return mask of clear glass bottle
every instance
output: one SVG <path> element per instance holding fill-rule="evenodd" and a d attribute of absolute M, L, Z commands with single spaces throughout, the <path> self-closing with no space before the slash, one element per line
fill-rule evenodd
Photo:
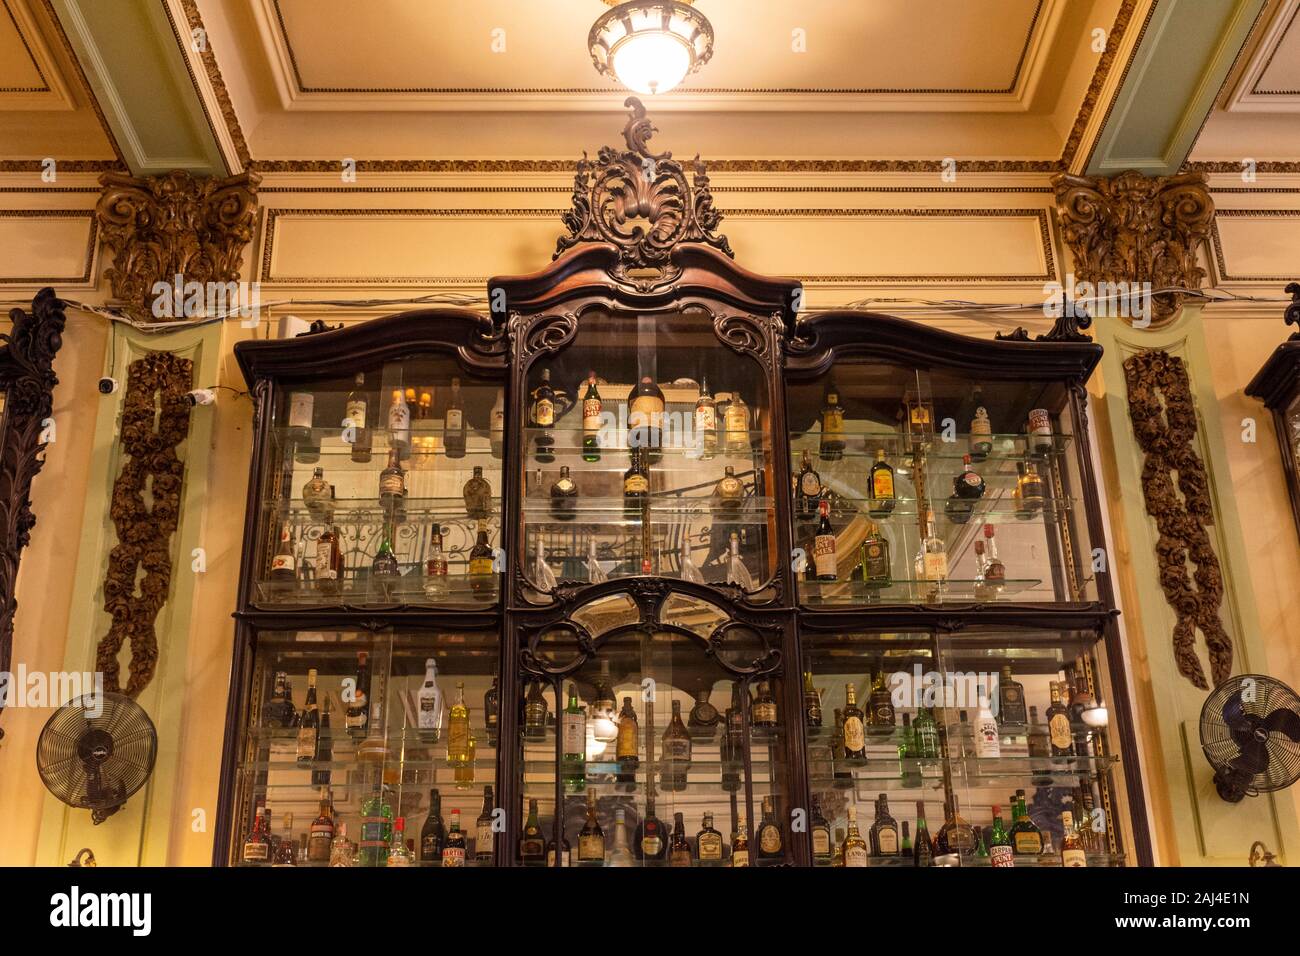
<path fill-rule="evenodd" d="M 696 444 L 699 449 L 699 457 L 704 460 L 712 459 L 716 455 L 718 446 L 717 423 L 717 409 L 715 400 L 709 392 L 707 379 L 702 376 L 699 395 L 696 402 L 694 422 Z"/>
<path fill-rule="evenodd" d="M 402 389 L 393 389 L 387 414 L 387 423 L 390 447 L 396 452 L 400 461 L 410 457 L 411 428 L 411 410 Z"/>
<path fill-rule="evenodd" d="M 426 561 L 424 583 L 424 592 L 428 598 L 435 599 L 446 596 L 449 590 L 448 577 L 448 562 L 443 547 L 443 537 L 441 527 L 435 524 L 431 532 L 429 550 L 429 555 Z"/>
<path fill-rule="evenodd" d="M 923 545 L 922 568 L 924 581 L 940 585 L 946 583 L 948 576 L 948 563 L 945 542 L 937 535 L 933 511 L 929 510 L 926 517 L 926 532 Z"/>
<path fill-rule="evenodd" d="M 351 461 L 358 463 L 368 463 L 371 459 L 373 442 L 369 419 L 369 403 L 368 394 L 365 389 L 365 373 L 356 373 L 353 390 L 348 394 L 345 404 L 345 417 L 343 424 L 345 441 L 350 439 L 351 453 Z"/>
<path fill-rule="evenodd" d="M 417 721 L 421 739 L 430 742 L 436 742 L 441 736 L 444 714 L 444 703 L 443 694 L 437 682 L 437 664 L 435 658 L 427 658 L 426 663 L 426 671 L 423 683 L 417 692 Z"/>
<path fill-rule="evenodd" d="M 608 867 L 632 867 L 635 863 L 633 853 L 629 845 L 625 810 L 621 806 L 615 810 L 615 821 L 608 859 Z"/>
<path fill-rule="evenodd" d="M 1016 504 L 1016 517 L 1021 520 L 1030 520 L 1044 508 L 1044 487 L 1043 482 L 1037 471 L 1037 465 L 1033 462 L 1022 462 L 1017 465 L 1019 473 L 1016 487 L 1013 492 L 1013 499 Z"/>
<path fill-rule="evenodd" d="M 970 425 L 969 444 L 971 458 L 976 462 L 985 460 L 991 451 L 993 446 L 991 430 L 991 423 L 986 408 L 982 406 L 976 408 L 974 415 Z"/>
<path fill-rule="evenodd" d="M 730 403 L 725 410 L 725 445 L 728 453 L 734 455 L 745 455 L 751 451 L 750 431 L 750 410 L 738 391 L 733 391 Z"/>
<path fill-rule="evenodd" d="M 413 862 L 406 845 L 405 834 L 405 817 L 397 817 L 394 823 L 391 841 L 389 847 L 386 864 L 389 867 L 409 867 Z"/>
<path fill-rule="evenodd" d="M 313 470 L 313 477 L 306 482 L 302 489 L 302 500 L 307 511 L 316 520 L 330 521 L 332 517 L 333 502 L 331 485 L 323 478 L 323 468 L 318 466 Z"/>

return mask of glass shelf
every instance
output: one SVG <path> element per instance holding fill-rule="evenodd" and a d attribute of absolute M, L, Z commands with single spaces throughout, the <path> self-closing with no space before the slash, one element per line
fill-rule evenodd
<path fill-rule="evenodd" d="M 1027 434 L 991 434 L 992 451 L 980 459 L 970 451 L 970 433 L 956 433 L 951 441 L 946 441 L 938 434 L 921 449 L 927 459 L 962 461 L 964 455 L 971 454 L 975 465 L 985 462 L 1043 461 L 1061 455 L 1068 450 L 1072 440 L 1071 434 L 1057 433 L 1052 436 L 1052 450 L 1027 453 Z M 844 459 L 865 458 L 875 461 L 878 450 L 883 449 L 890 464 L 908 466 L 913 458 L 913 452 L 906 436 L 897 431 L 843 431 L 845 447 L 837 456 Z M 820 458 L 820 431 L 791 434 L 792 463 L 797 470 L 803 450 L 808 451 L 815 471 L 834 466 L 837 459 Z"/>
<path fill-rule="evenodd" d="M 1015 860 L 1015 867 L 1061 867 L 1059 854 L 1048 856 L 1016 855 Z M 911 856 L 869 856 L 867 866 L 872 867 L 916 868 Z M 1104 867 L 1123 866 L 1125 858 L 1121 855 L 1097 854 L 1089 853 L 1087 857 L 1088 867 Z M 991 868 L 989 859 L 971 856 L 962 858 L 961 867 Z M 816 865 L 825 868 L 833 868 L 831 864 L 822 862 Z"/>
<path fill-rule="evenodd" d="M 490 582 L 480 583 L 466 574 L 447 574 L 445 594 L 431 596 L 424 591 L 425 577 L 417 573 L 407 573 L 382 583 L 371 579 L 358 583 L 349 583 L 331 590 L 319 589 L 313 582 L 304 580 L 289 582 L 259 581 L 255 583 L 257 601 L 268 604 L 304 606 L 309 605 L 387 605 L 456 603 L 463 605 L 468 603 L 487 605 L 497 601 L 500 575 L 492 574 Z"/>
<path fill-rule="evenodd" d="M 472 516 L 467 514 L 463 497 L 431 498 L 406 497 L 392 501 L 374 498 L 332 499 L 330 508 L 313 510 L 301 499 L 271 500 L 264 503 L 264 507 L 269 513 L 282 519 L 307 524 L 337 524 L 357 522 L 363 523 L 370 519 L 392 519 L 399 523 L 435 518 L 448 522 L 475 524 L 482 518 L 491 526 L 499 524 L 501 519 L 501 498 L 493 497 L 486 515 Z M 333 520 L 328 519 L 332 512 Z"/>
<path fill-rule="evenodd" d="M 389 430 L 381 428 L 370 428 L 371 456 L 369 462 L 352 461 L 353 445 L 343 440 L 343 428 L 311 428 L 309 439 L 304 443 L 292 437 L 288 428 L 274 427 L 269 430 L 273 447 L 280 452 L 294 454 L 304 444 L 317 451 L 322 461 L 314 462 L 296 459 L 299 466 L 327 465 L 335 469 L 378 471 L 385 467 L 392 445 Z M 499 449 L 494 451 L 489 430 L 467 428 L 465 455 L 448 458 L 443 440 L 442 420 L 413 420 L 412 425 L 412 447 L 400 461 L 404 469 L 419 469 L 421 465 L 437 459 L 439 468 L 471 469 L 475 464 L 497 472 L 501 466 L 488 464 L 502 461 Z M 422 428 L 426 421 L 432 427 Z"/>
<path fill-rule="evenodd" d="M 955 525 L 1037 520 L 1044 517 L 1050 520 L 1059 520 L 1078 503 L 1072 499 L 1058 498 L 1045 500 L 1041 507 L 1026 510 L 1010 497 L 992 497 L 987 494 L 978 499 L 962 499 L 962 515 L 956 518 L 945 509 L 946 498 L 934 508 L 936 523 Z M 894 507 L 886 512 L 875 513 L 871 511 L 872 499 L 836 494 L 830 499 L 832 517 L 839 515 L 849 517 L 856 514 L 869 518 L 886 529 L 895 518 L 919 518 L 932 506 L 911 497 L 896 498 Z M 816 517 L 796 517 L 796 523 L 813 523 Z"/>
<path fill-rule="evenodd" d="M 725 507 L 714 497 L 664 497 L 649 498 L 645 507 L 627 505 L 622 497 L 580 497 L 566 502 L 566 512 L 560 516 L 554 513 L 550 500 L 525 500 L 523 511 L 529 525 L 548 524 L 570 526 L 574 524 L 641 526 L 646 515 L 651 523 L 685 522 L 703 517 L 714 519 L 730 524 L 746 524 L 765 525 L 770 521 L 774 505 L 770 497 L 746 497 L 740 507 Z"/>
<path fill-rule="evenodd" d="M 934 582 L 910 579 L 895 579 L 889 588 L 870 588 L 860 582 L 848 581 L 823 582 L 819 581 L 802 581 L 798 583 L 800 601 L 808 605 L 836 605 L 851 606 L 881 603 L 897 603 L 970 600 L 991 602 L 1038 588 L 1044 583 L 1041 579 L 1008 579 L 996 587 L 976 581 L 948 579 L 942 587 L 936 587 Z"/>

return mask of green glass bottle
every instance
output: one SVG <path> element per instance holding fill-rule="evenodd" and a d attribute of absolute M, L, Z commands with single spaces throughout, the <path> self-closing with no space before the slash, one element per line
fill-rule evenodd
<path fill-rule="evenodd" d="M 938 729 L 937 725 L 929 708 L 918 708 L 916 717 L 912 724 L 913 735 L 915 740 L 915 754 L 918 759 L 937 759 L 940 755 L 940 747 Z"/>
<path fill-rule="evenodd" d="M 392 546 L 392 531 L 390 523 L 385 522 L 380 543 L 372 564 L 371 573 L 372 578 L 384 581 L 396 578 L 400 575 L 400 568 Z"/>
<path fill-rule="evenodd" d="M 359 849 L 359 862 L 361 866 L 374 867 L 382 867 L 386 865 L 393 833 L 394 815 L 391 805 L 385 800 L 381 789 L 378 786 L 363 804 L 361 810 L 362 822 Z"/>
<path fill-rule="evenodd" d="M 993 823 L 988 836 L 990 866 L 1002 868 L 1015 866 L 1015 854 L 1010 835 L 1004 827 L 1000 806 L 992 806 Z"/>
<path fill-rule="evenodd" d="M 562 717 L 562 766 L 561 770 L 565 792 L 580 793 L 585 791 L 586 717 L 585 710 L 579 703 L 576 683 L 569 684 L 568 703 Z"/>

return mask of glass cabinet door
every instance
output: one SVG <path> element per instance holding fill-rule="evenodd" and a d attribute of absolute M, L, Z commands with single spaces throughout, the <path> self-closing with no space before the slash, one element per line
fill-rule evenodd
<path fill-rule="evenodd" d="M 804 633 L 806 687 L 820 705 L 820 726 L 806 720 L 813 820 L 825 819 L 830 842 L 813 830 L 814 861 L 819 865 L 925 865 L 1002 866 L 1119 865 L 1124 858 L 1117 825 L 1117 755 L 1108 738 L 1109 719 L 1095 636 L 1087 633 L 974 628 L 953 635 L 926 633 Z M 1062 829 L 1062 814 L 1071 814 L 1070 841 Z M 854 843 L 854 827 L 864 845 Z"/>
<path fill-rule="evenodd" d="M 380 866 L 492 865 L 494 834 L 503 828 L 503 818 L 494 812 L 499 637 L 496 631 L 453 633 L 401 630 L 376 632 L 344 630 L 262 632 L 257 637 L 246 725 L 241 728 L 236 773 L 236 818 L 230 862 L 241 865 Z"/>
<path fill-rule="evenodd" d="M 528 585 L 542 595 L 561 582 L 590 583 L 641 574 L 762 591 L 774 576 L 775 556 L 770 398 L 761 365 L 725 347 L 715 335 L 712 316 L 701 308 L 662 314 L 584 313 L 572 343 L 557 353 L 543 355 L 526 370 L 521 473 L 525 493 L 520 555 Z"/>
<path fill-rule="evenodd" d="M 417 605 L 482 606 L 498 597 L 504 397 L 502 383 L 468 376 L 449 356 L 428 356 L 364 368 L 346 377 L 277 383 L 263 482 L 262 548 L 251 599 L 258 606 L 313 605 Z"/>
<path fill-rule="evenodd" d="M 787 386 L 796 564 L 801 604 L 817 606 L 986 601 L 1084 602 L 1096 600 L 1091 548 L 1080 503 L 1078 469 L 1064 389 L 1061 385 L 1026 382 L 985 383 L 943 370 L 921 371 L 883 363 L 848 360 L 836 363 L 820 379 Z"/>
<path fill-rule="evenodd" d="M 619 600 L 608 598 L 597 612 L 609 626 L 596 640 L 596 654 L 561 676 L 526 674 L 520 746 L 524 772 L 524 805 L 519 857 L 524 866 L 555 864 L 554 826 L 558 782 L 563 834 L 560 866 L 764 866 L 790 862 L 790 810 L 785 790 L 784 735 L 778 683 L 774 674 L 739 676 L 720 662 L 740 670 L 767 659 L 772 644 L 741 625 L 727 631 L 716 658 L 707 656 L 703 639 L 727 619 L 718 609 L 683 599 L 673 613 L 674 626 L 648 629 L 619 622 Z M 562 668 L 574 644 L 562 630 L 541 636 L 537 658 L 549 669 Z"/>

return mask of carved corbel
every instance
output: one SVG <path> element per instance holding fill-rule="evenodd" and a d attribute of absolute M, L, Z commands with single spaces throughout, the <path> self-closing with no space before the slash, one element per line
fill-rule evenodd
<path fill-rule="evenodd" d="M 178 274 L 184 283 L 238 283 L 244 248 L 253 237 L 257 212 L 256 193 L 261 177 L 252 171 L 228 178 L 196 178 L 186 171 L 176 170 L 162 176 L 137 178 L 126 174 L 109 172 L 99 178 L 103 190 L 95 211 L 102 237 L 114 255 L 114 265 L 106 271 L 115 304 L 139 321 L 159 321 L 153 306 L 155 285 L 161 281 L 170 287 Z"/>
<path fill-rule="evenodd" d="M 1149 284 L 1150 290 L 1198 287 L 1206 274 L 1197 261 L 1197 251 L 1209 232 L 1215 209 L 1202 172 L 1195 172 L 1166 177 L 1149 177 L 1132 170 L 1107 179 L 1061 174 L 1054 178 L 1056 209 L 1064 240 L 1073 255 L 1076 280 L 1092 284 L 1098 299 L 1106 299 L 1108 293 L 1129 295 Z M 1186 296 L 1175 293 L 1162 293 L 1152 297 L 1150 319 L 1154 326 L 1168 321 L 1177 313 Z"/>

